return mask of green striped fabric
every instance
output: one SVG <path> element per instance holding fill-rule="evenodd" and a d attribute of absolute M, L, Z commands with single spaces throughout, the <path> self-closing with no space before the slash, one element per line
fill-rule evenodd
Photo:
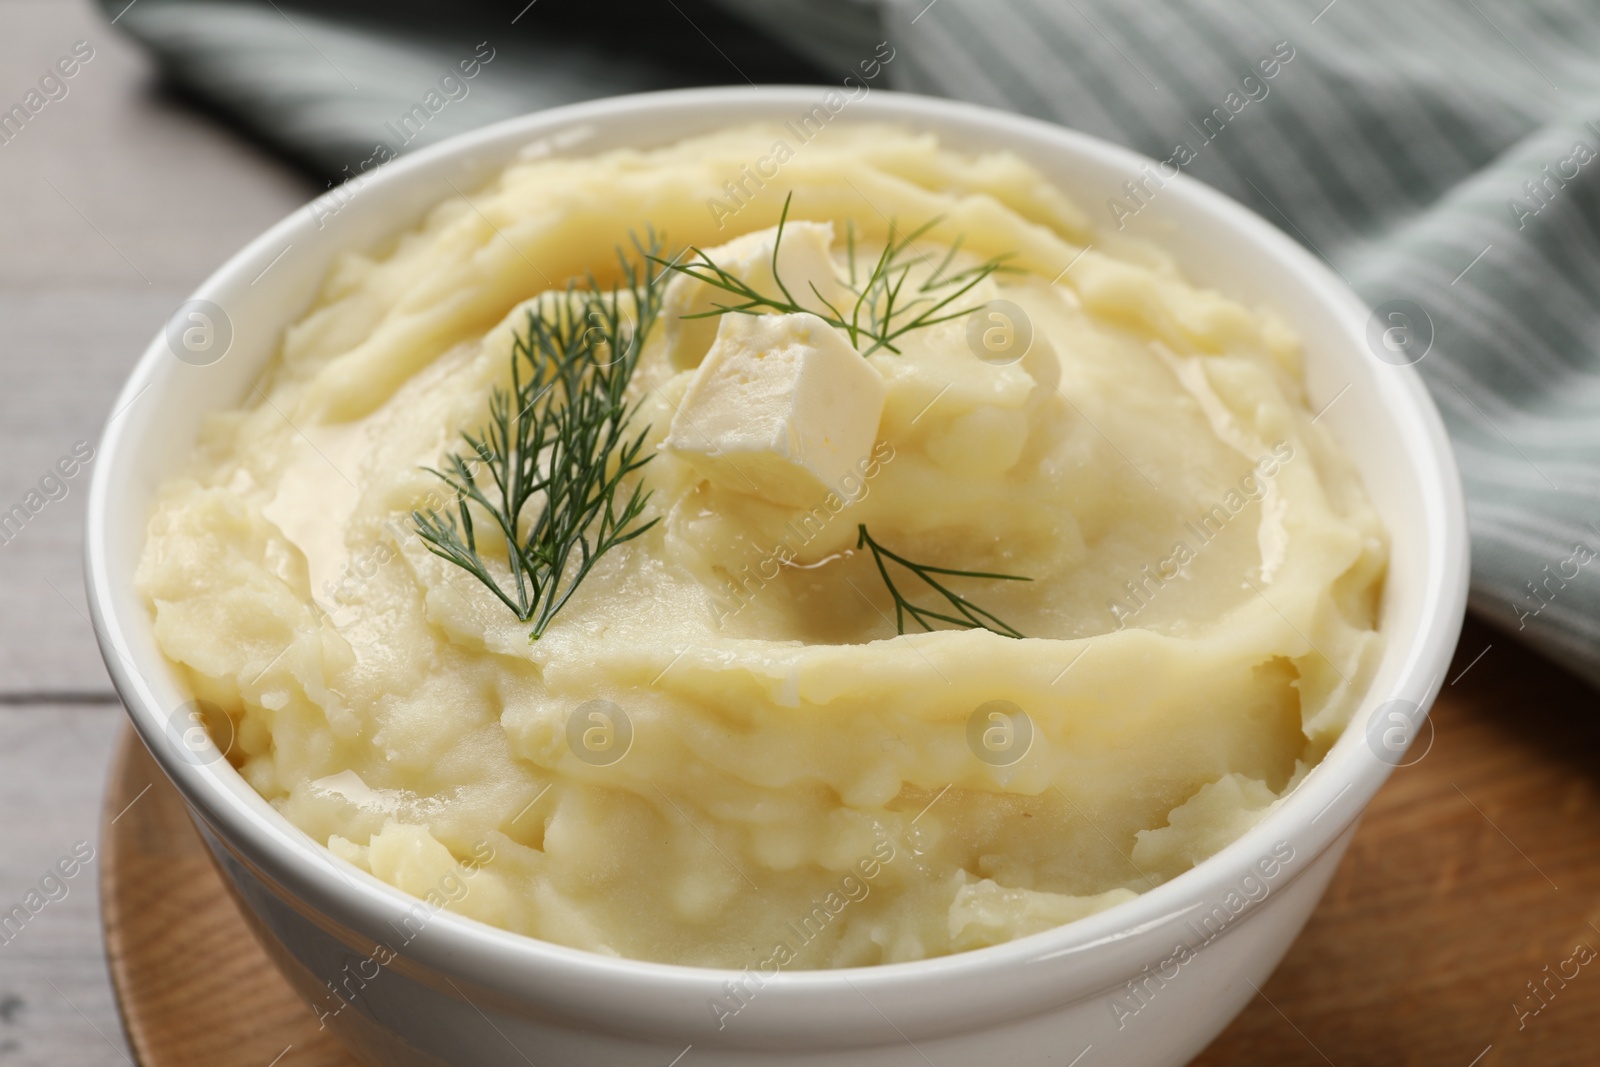
<path fill-rule="evenodd" d="M 170 75 L 263 137 L 332 176 L 370 156 L 378 133 L 483 41 L 496 52 L 460 103 L 451 102 L 397 151 L 529 109 L 606 93 L 710 82 L 839 80 L 886 39 L 896 51 L 884 74 L 895 88 L 970 100 L 1053 120 L 1168 160 L 1253 208 L 1313 249 L 1384 315 L 1391 362 L 1416 358 L 1455 440 L 1470 500 L 1474 610 L 1597 684 L 1600 677 L 1600 512 L 1600 7 L 1571 0 L 1476 0 L 1381 3 L 1368 0 L 744 0 L 684 0 L 606 6 L 599 16 L 562 1 L 452 4 L 446 17 L 429 4 L 326 3 L 303 10 L 286 3 L 103 0 L 109 15 L 160 54 Z M 1110 227 L 1139 204 L 1129 197 L 1088 205 Z"/>

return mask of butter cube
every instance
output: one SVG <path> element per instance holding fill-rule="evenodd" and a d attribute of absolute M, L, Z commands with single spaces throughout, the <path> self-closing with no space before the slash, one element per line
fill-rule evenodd
<path fill-rule="evenodd" d="M 666 447 L 695 466 L 711 484 L 793 507 L 814 507 L 859 469 L 874 447 L 887 392 L 882 376 L 850 346 L 842 333 L 813 314 L 777 315 L 725 314 L 708 353 L 694 374 L 671 425 Z"/>
<path fill-rule="evenodd" d="M 787 222 L 778 253 L 778 273 L 796 305 L 818 314 L 829 314 L 817 291 L 847 318 L 857 297 L 839 280 L 829 250 L 834 240 L 831 222 Z M 663 317 L 669 358 L 678 370 L 697 367 L 718 334 L 719 316 L 698 319 L 682 317 L 715 310 L 718 305 L 731 306 L 745 303 L 737 294 L 678 273 L 668 283 L 663 299 Z M 745 235 L 704 252 L 711 261 L 765 297 L 784 299 L 773 273 L 773 249 L 777 235 L 777 226 Z"/>

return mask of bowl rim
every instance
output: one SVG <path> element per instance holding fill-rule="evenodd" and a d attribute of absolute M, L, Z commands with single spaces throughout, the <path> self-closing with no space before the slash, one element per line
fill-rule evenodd
<path fill-rule="evenodd" d="M 1393 768 L 1365 749 L 1358 727 L 1372 699 L 1371 687 L 1336 745 L 1258 825 L 1192 869 L 1128 901 L 1067 925 L 981 949 L 911 962 L 811 971 L 782 971 L 764 982 L 776 1000 L 786 995 L 815 1006 L 824 998 L 900 990 L 925 993 L 935 988 L 977 990 L 1006 972 L 1071 963 L 1083 951 L 1136 938 L 1192 910 L 1193 902 L 1220 897 L 1276 841 L 1292 834 L 1308 859 L 1290 875 L 1297 876 L 1349 829 Z M 126 422 L 112 417 L 104 430 L 87 502 L 84 563 L 90 613 L 108 670 L 137 731 L 197 815 L 235 851 L 244 845 L 265 877 L 299 905 L 349 921 L 363 916 L 369 931 L 414 909 L 419 900 L 334 856 L 266 803 L 224 759 L 219 767 L 183 761 L 161 742 L 160 703 L 148 678 L 166 668 L 135 663 L 127 651 L 129 630 L 150 620 L 119 617 L 114 590 L 132 575 L 110 573 L 106 547 L 108 499 L 125 456 L 139 451 Z M 690 990 L 695 998 L 720 995 L 725 982 L 747 972 L 610 957 L 500 929 L 446 910 L 430 917 L 427 935 L 403 950 L 416 963 L 505 996 L 578 1004 L 599 992 L 648 1016 L 651 997 L 668 989 Z M 1410 415 L 1408 457 L 1432 494 L 1423 504 L 1430 523 L 1422 616 L 1394 686 L 1427 709 L 1438 693 L 1459 633 L 1466 606 L 1468 554 L 1464 500 L 1456 462 L 1438 412 L 1413 367 L 1394 367 L 1377 379 L 1389 403 Z M 754 111 L 817 103 L 823 86 L 733 86 L 653 92 L 606 98 L 514 117 L 441 142 L 364 173 L 372 186 L 403 184 L 430 166 L 491 150 L 505 161 L 515 157 L 514 145 L 579 124 L 658 111 L 735 112 L 706 123 L 708 129 L 756 119 Z M 936 131 L 945 126 L 979 127 L 1023 156 L 1035 145 L 1117 164 L 1131 174 L 1156 161 L 1131 150 L 1056 124 L 978 105 L 880 89 L 851 104 L 850 122 L 907 122 Z M 1241 204 L 1185 173 L 1167 180 L 1168 193 L 1219 219 L 1259 253 L 1276 257 L 1343 317 L 1368 317 L 1367 306 L 1319 258 Z M 255 272 L 310 222 L 301 206 L 245 246 L 197 287 L 190 299 L 214 296 Z M 110 410 L 118 413 L 156 382 L 158 366 L 169 357 L 159 330 Z M 946 1013 L 938 998 L 927 996 L 931 1016 Z M 420 220 L 408 216 L 393 231 L 402 232 Z M 658 1014 L 655 1026 L 677 1020 Z"/>

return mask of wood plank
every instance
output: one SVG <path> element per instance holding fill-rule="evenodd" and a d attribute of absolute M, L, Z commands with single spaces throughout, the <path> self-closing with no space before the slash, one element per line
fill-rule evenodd
<path fill-rule="evenodd" d="M 213 1067 L 231 1063 L 285 1067 L 353 1067 L 355 1063 L 288 988 L 246 926 L 199 839 L 183 803 L 130 728 L 123 738 L 104 803 L 109 818 L 134 796 L 145 795 L 116 825 L 108 824 L 104 840 L 104 916 L 107 956 L 120 997 L 130 1047 L 144 1067 Z M 249 990 L 249 1010 L 240 1010 L 238 992 Z"/>
<path fill-rule="evenodd" d="M 307 178 L 157 90 L 147 58 L 110 27 L 88 0 L 12 0 L 0 8 L 0 69 L 8 72 L 0 93 L 20 94 L 78 41 L 88 41 L 95 54 L 68 83 L 67 96 L 51 103 L 0 149 L 0 316 L 5 342 L 0 379 L 0 512 L 20 502 L 76 440 L 93 441 L 134 361 L 188 291 L 248 240 L 317 191 Z M 86 617 L 79 574 L 86 473 L 67 483 L 67 496 L 44 506 L 13 541 L 0 546 L 0 587 L 29 610 L 0 613 L 0 693 L 109 691 Z"/>
<path fill-rule="evenodd" d="M 126 728 L 121 707 L 0 707 L 0 810 L 8 814 L 0 823 L 0 916 L 21 905 L 27 919 L 0 926 L 0 1063 L 10 1067 L 60 1067 L 64 1065 L 124 1065 L 127 1060 L 102 951 L 97 890 L 101 858 L 98 853 L 102 779 L 116 741 Z M 56 864 L 73 857 L 75 847 L 79 856 L 93 848 L 91 860 L 63 879 Z"/>

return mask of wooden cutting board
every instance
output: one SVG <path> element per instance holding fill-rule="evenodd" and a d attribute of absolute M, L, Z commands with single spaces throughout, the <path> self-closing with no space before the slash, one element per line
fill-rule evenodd
<path fill-rule="evenodd" d="M 1397 1067 L 1561 1067 L 1600 1064 L 1600 960 L 1586 967 L 1570 962 L 1579 943 L 1600 951 L 1600 703 L 1595 691 L 1497 633 L 1470 623 L 1433 716 L 1432 746 L 1419 761 L 1398 771 L 1373 803 L 1329 892 L 1281 967 L 1244 1012 L 1197 1062 L 1204 1067 Z M 352 1067 L 356 1065 L 289 990 L 245 926 L 175 793 L 131 731 L 114 766 L 105 807 L 102 899 L 108 954 L 131 1046 L 143 1067 Z M 1529 982 L 1545 982 L 1536 1000 Z"/>

